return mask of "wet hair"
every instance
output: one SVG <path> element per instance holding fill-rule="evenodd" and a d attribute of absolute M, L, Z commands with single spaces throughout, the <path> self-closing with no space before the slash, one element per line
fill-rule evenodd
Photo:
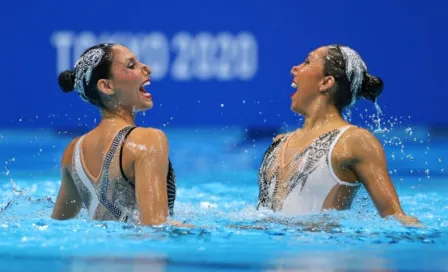
<path fill-rule="evenodd" d="M 61 72 L 58 78 L 58 83 L 63 92 L 71 92 L 75 90 L 83 100 L 91 103 L 99 107 L 104 108 L 104 105 L 101 99 L 99 91 L 97 89 L 97 82 L 101 79 L 110 79 L 112 75 L 111 70 L 113 58 L 113 52 L 112 48 L 115 44 L 102 43 L 89 48 L 82 54 L 74 66 L 73 70 L 68 70 Z"/>
<path fill-rule="evenodd" d="M 328 51 L 324 65 L 324 72 L 326 76 L 332 76 L 335 78 L 336 84 L 332 91 L 333 95 L 333 102 L 340 112 L 341 111 L 348 106 L 352 106 L 358 99 L 362 97 L 375 103 L 382 92 L 384 87 L 382 79 L 376 76 L 370 75 L 364 62 L 357 52 L 347 46 L 339 45 L 328 45 Z"/>

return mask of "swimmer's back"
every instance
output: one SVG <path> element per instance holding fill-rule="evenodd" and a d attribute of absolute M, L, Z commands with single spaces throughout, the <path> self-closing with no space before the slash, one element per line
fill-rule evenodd
<path fill-rule="evenodd" d="M 63 165 L 71 174 L 72 178 L 76 182 L 77 171 L 73 167 L 77 149 L 82 157 L 81 164 L 83 169 L 93 186 L 98 182 L 104 181 L 104 176 L 106 171 L 110 182 L 124 180 L 133 186 L 133 196 L 140 215 L 141 224 L 157 224 L 165 222 L 168 214 L 168 194 L 174 195 L 168 186 L 167 181 L 171 177 L 171 185 L 174 189 L 175 195 L 174 173 L 170 173 L 168 169 L 171 168 L 168 157 L 168 142 L 164 133 L 157 129 L 137 127 L 132 127 L 116 124 L 112 125 L 100 124 L 99 126 L 87 134 L 72 141 L 65 151 L 63 158 Z M 109 160 L 109 168 L 104 166 Z M 116 152 L 110 152 L 114 147 Z M 79 141 L 79 148 L 75 147 Z M 171 197 L 173 203 L 175 198 Z M 124 134 L 119 137 L 119 133 Z"/>
<path fill-rule="evenodd" d="M 125 175 L 123 176 L 134 183 L 135 175 L 134 167 L 136 162 L 153 152 L 159 151 L 168 153 L 168 144 L 166 136 L 161 130 L 150 128 L 134 127 L 124 136 L 124 140 L 117 151 L 120 162 L 111 164 L 111 168 L 119 168 L 121 163 L 122 171 L 114 169 L 112 172 Z M 110 149 L 117 134 L 121 128 L 109 127 L 101 127 L 99 126 L 84 136 L 81 151 L 83 155 L 84 162 L 84 167 L 95 179 L 100 175 L 106 158 L 106 154 Z M 76 146 L 72 143 L 69 147 L 72 149 Z M 78 141 L 79 137 L 73 141 Z M 72 163 L 71 158 L 68 163 Z M 117 177 L 109 177 L 112 179 Z"/>

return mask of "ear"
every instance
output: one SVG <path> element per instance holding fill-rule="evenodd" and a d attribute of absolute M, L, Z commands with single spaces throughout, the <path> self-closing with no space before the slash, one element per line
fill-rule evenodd
<path fill-rule="evenodd" d="M 323 93 L 328 93 L 330 89 L 332 89 L 336 82 L 335 83 L 335 78 L 332 76 L 326 76 L 321 82 L 320 86 L 319 91 Z"/>
<path fill-rule="evenodd" d="M 106 79 L 100 79 L 97 83 L 97 87 L 99 91 L 107 95 L 113 95 L 114 93 L 113 85 L 111 81 Z"/>

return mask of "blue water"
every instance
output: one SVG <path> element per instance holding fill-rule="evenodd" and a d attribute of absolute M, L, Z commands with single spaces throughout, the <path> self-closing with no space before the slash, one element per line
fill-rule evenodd
<path fill-rule="evenodd" d="M 171 157 L 177 174 L 178 196 L 175 208 L 176 220 L 194 224 L 195 228 L 160 227 L 156 228 L 127 225 L 111 222 L 97 222 L 86 220 L 85 211 L 78 219 L 67 221 L 54 221 L 49 218 L 59 187 L 59 163 L 64 147 L 76 135 L 43 130 L 25 131 L 0 131 L 0 160 L 4 165 L 0 179 L 0 265 L 0 271 L 96 271 L 103 269 L 114 271 L 305 271 L 385 270 L 448 271 L 448 206 L 447 163 L 448 139 L 436 139 L 424 131 L 397 128 L 391 133 L 377 135 L 385 143 L 389 168 L 405 212 L 419 218 L 427 228 L 421 229 L 404 227 L 392 220 L 386 220 L 379 217 L 366 192 L 362 189 L 356 198 L 352 210 L 321 215 L 286 218 L 267 211 L 255 211 L 258 192 L 257 171 L 264 150 L 270 143 L 269 139 L 247 139 L 244 129 L 218 129 L 166 130 L 171 146 Z"/>

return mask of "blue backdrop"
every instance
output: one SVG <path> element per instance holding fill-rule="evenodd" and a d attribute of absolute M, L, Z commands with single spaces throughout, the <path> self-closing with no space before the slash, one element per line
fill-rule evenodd
<path fill-rule="evenodd" d="M 68 1 L 5 0 L 0 4 L 1 52 L 1 64 L 0 68 L 2 101 L 0 126 L 69 127 L 90 124 L 97 115 L 96 109 L 78 98 L 75 94 L 64 94 L 58 89 L 57 78 L 59 72 L 72 66 L 81 52 L 87 47 L 98 42 L 115 41 L 129 46 L 140 59 L 153 67 L 153 83 L 150 89 L 156 106 L 144 118 L 146 125 L 162 126 L 168 122 L 172 126 L 278 126 L 285 123 L 294 123 L 298 119 L 290 112 L 291 77 L 289 73 L 291 67 L 303 61 L 308 52 L 321 45 L 340 43 L 351 46 L 363 56 L 371 73 L 382 77 L 385 83 L 385 92 L 378 102 L 387 116 L 411 116 L 410 124 L 448 125 L 446 106 L 447 91 L 446 68 L 447 20 L 448 2 L 387 0 L 301 1 L 297 0 L 259 1 L 228 0 L 224 1 L 121 1 L 117 0 L 99 1 L 86 0 Z M 366 108 L 373 113 L 373 105 L 363 102 L 361 112 Z"/>

